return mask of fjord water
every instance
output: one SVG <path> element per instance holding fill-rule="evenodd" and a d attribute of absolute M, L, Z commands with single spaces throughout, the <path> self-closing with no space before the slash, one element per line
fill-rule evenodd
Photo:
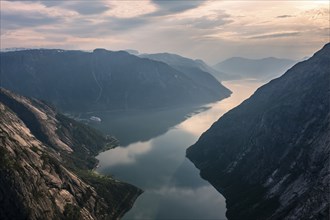
<path fill-rule="evenodd" d="M 131 210 L 125 215 L 123 219 L 225 219 L 226 206 L 224 197 L 219 193 L 207 182 L 199 176 L 199 172 L 190 161 L 185 158 L 185 152 L 187 148 L 196 142 L 200 135 L 210 127 L 218 118 L 250 96 L 261 84 L 259 81 L 245 80 L 231 81 L 222 83 L 234 93 L 229 98 L 197 109 L 184 109 L 159 110 L 154 112 L 132 113 L 112 113 L 98 113 L 98 117 L 102 118 L 102 123 L 94 125 L 105 132 L 119 135 L 121 140 L 126 138 L 130 141 L 114 149 L 99 154 L 97 158 L 101 162 L 97 171 L 103 174 L 112 174 L 117 178 L 140 187 L 144 192 L 137 200 Z"/>

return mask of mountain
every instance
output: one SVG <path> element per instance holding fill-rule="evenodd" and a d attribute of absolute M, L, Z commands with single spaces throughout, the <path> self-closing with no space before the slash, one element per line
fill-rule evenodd
<path fill-rule="evenodd" d="M 164 53 L 159 53 L 155 54 L 141 54 L 140 57 L 147 58 L 151 59 L 152 60 L 163 62 L 169 65 L 177 70 L 182 72 L 189 76 L 193 74 L 197 78 L 194 78 L 196 81 L 203 80 L 203 82 L 206 75 L 211 83 L 213 81 L 215 76 L 217 76 L 217 77 L 220 81 L 226 79 L 228 76 L 223 73 L 218 71 L 207 65 L 204 61 L 200 60 L 193 60 L 176 54 Z M 213 84 L 215 84 L 214 81 Z"/>
<path fill-rule="evenodd" d="M 283 73 L 291 67 L 296 63 L 296 61 L 287 59 L 280 59 L 272 57 L 265 58 L 261 59 L 250 59 L 239 57 L 233 57 L 228 59 L 213 66 L 216 70 L 224 72 L 228 75 L 228 79 L 235 79 L 248 78 L 264 80 L 270 80 L 280 76 Z"/>
<path fill-rule="evenodd" d="M 227 113 L 212 125 L 210 129 L 203 134 L 196 143 L 187 150 L 187 156 L 201 172 L 201 176 L 212 184 L 226 198 L 228 219 L 329 219 L 330 167 L 330 108 L 329 104 L 330 96 L 330 44 L 327 44 L 311 58 L 297 64 L 280 77 L 259 88 L 252 96 L 237 107 Z"/>
<path fill-rule="evenodd" d="M 135 55 L 139 55 L 139 51 L 131 49 L 126 49 L 128 50 L 124 50 L 130 54 Z"/>
<path fill-rule="evenodd" d="M 155 61 L 135 56 L 123 51 L 114 52 L 96 48 L 93 52 L 40 49 L 41 50 L 29 50 L 0 53 L 1 63 L 1 86 L 20 94 L 48 101 L 52 103 L 62 111 L 71 112 L 79 112 L 109 110 L 118 110 L 151 109 L 178 106 L 203 104 L 220 100 L 230 95 L 230 91 L 224 87 L 208 74 L 200 75 L 183 73 L 162 62 Z"/>
<path fill-rule="evenodd" d="M 98 164 L 95 157 L 101 150 L 115 146 L 116 142 L 113 138 L 103 136 L 95 130 L 83 125 L 56 112 L 53 108 L 42 102 L 34 99 L 29 99 L 12 93 L 4 89 L 0 89 L 0 138 L 1 142 L 0 149 L 1 154 L 0 161 L 0 219 L 114 219 L 120 218 L 124 213 L 130 209 L 133 203 L 142 191 L 134 186 L 116 180 L 109 176 L 102 176 L 91 170 Z"/>

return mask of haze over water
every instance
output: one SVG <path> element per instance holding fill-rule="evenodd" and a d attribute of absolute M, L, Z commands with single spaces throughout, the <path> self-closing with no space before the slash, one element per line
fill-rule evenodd
<path fill-rule="evenodd" d="M 206 131 L 218 118 L 250 96 L 262 83 L 256 81 L 243 80 L 233 81 L 223 82 L 223 84 L 233 92 L 231 97 L 209 105 L 206 111 L 198 112 L 184 121 L 179 120 L 177 125 L 167 128 L 168 131 L 146 141 L 137 141 L 126 146 L 120 146 L 114 149 L 101 153 L 97 158 L 100 162 L 100 166 L 97 171 L 103 174 L 112 174 L 118 179 L 128 182 L 137 186 L 144 190 L 144 193 L 139 197 L 131 210 L 124 217 L 124 219 L 225 219 L 226 206 L 224 197 L 219 193 L 207 182 L 200 178 L 198 169 L 189 161 L 185 157 L 185 152 L 188 147 L 195 143 L 202 133 Z M 157 121 L 147 120 L 139 114 L 134 121 L 139 128 L 154 127 L 157 131 L 157 125 L 170 119 L 163 117 L 159 117 Z M 111 123 L 111 118 L 105 113 L 98 115 L 102 118 L 107 118 L 100 127 L 105 132 L 116 133 L 116 128 Z M 116 120 L 123 121 L 128 117 L 123 113 L 122 115 L 116 115 Z M 120 136 L 130 138 L 130 135 L 136 135 L 129 132 Z M 170 110 L 172 112 L 167 116 L 172 118 L 176 111 Z M 181 115 L 183 109 L 176 109 Z M 153 115 L 157 113 L 144 113 L 147 115 Z M 134 126 L 131 123 L 126 126 Z M 146 140 L 145 136 L 140 140 Z M 145 131 L 150 133 L 149 128 Z M 143 130 L 139 132 L 143 134 Z M 163 116 L 167 114 L 162 113 Z"/>

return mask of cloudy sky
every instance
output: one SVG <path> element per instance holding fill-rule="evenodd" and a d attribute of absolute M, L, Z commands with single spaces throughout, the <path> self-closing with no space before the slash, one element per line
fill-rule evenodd
<path fill-rule="evenodd" d="M 296 59 L 308 56 L 330 41 L 329 16 L 329 0 L 315 1 L 294 0 L 290 1 L 279 0 L 275 1 L 263 0 L 265 1 L 207 0 L 202 1 L 176 0 L 125 0 L 109 1 L 105 0 L 93 1 L 57 1 L 53 0 L 33 1 L 7 1 L 1 0 L 1 49 L 14 47 L 37 48 L 54 48 L 91 50 L 95 48 L 105 48 L 111 50 L 134 49 L 144 53 L 167 52 L 176 53 L 193 58 L 200 58 L 212 64 L 232 56 L 240 56 L 252 58 L 258 58 L 271 56 Z"/>

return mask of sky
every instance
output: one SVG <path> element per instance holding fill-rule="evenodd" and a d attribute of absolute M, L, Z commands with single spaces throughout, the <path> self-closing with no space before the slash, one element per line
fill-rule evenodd
<path fill-rule="evenodd" d="M 150 53 L 169 52 L 196 59 L 202 59 L 210 64 L 214 64 L 227 58 L 235 56 L 240 56 L 249 58 L 278 57 L 299 60 L 306 56 L 310 56 L 330 40 L 329 0 L 315 1 L 296 0 L 290 1 L 279 0 L 275 1 L 264 0 L 254 1 L 247 0 L 243 1 L 229 0 L 225 1 L 217 0 L 180 0 L 122 0 L 112 1 L 104 0 L 90 1 L 84 0 L 58 1 L 54 0 L 14 1 L 8 1 L 0 0 L 1 12 L 1 49 L 8 48 L 50 48 L 92 50 L 96 48 L 104 48 L 110 50 L 136 49 L 141 53 Z"/>

